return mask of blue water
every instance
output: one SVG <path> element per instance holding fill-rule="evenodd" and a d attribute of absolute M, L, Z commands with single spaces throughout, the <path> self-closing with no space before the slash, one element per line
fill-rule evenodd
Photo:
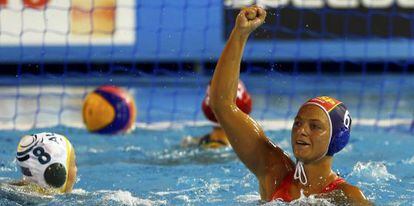
<path fill-rule="evenodd" d="M 210 131 L 212 125 L 184 123 L 205 121 L 199 108 L 208 78 L 193 78 L 189 77 L 184 80 L 180 78 L 162 79 L 140 82 L 142 78 L 127 83 L 137 102 L 139 127 L 128 135 L 104 136 L 89 133 L 81 127 L 77 127 L 81 122 L 80 115 L 82 98 L 91 89 L 64 87 L 62 96 L 59 90 L 51 90 L 44 88 L 27 92 L 23 89 L 0 89 L 0 106 L 8 112 L 0 112 L 0 125 L 6 128 L 11 125 L 10 129 L 0 130 L 0 184 L 21 177 L 14 161 L 15 150 L 20 136 L 25 134 L 46 131 L 61 133 L 68 137 L 76 149 L 78 169 L 78 180 L 72 194 L 49 197 L 29 196 L 10 190 L 3 184 L 0 188 L 0 205 L 149 205 L 255 205 L 262 204 L 259 200 L 257 180 L 244 166 L 230 148 L 210 150 L 183 148 L 179 146 L 182 138 L 186 136 L 201 136 Z M 408 75 L 380 76 L 344 76 L 340 77 L 316 76 L 292 76 L 274 75 L 268 76 L 244 78 L 245 83 L 252 95 L 254 104 L 252 116 L 262 122 L 269 120 L 292 120 L 300 104 L 310 97 L 317 95 L 332 95 L 341 99 L 347 104 L 355 121 L 349 145 L 335 157 L 333 170 L 341 174 L 349 182 L 359 187 L 371 201 L 379 205 L 407 205 L 414 202 L 414 154 L 411 149 L 414 144 L 414 135 L 409 132 L 409 121 L 413 118 L 414 86 L 413 77 Z M 265 129 L 267 136 L 291 155 L 289 122 L 281 125 L 266 125 Z M 327 205 L 326 201 L 309 198 L 302 198 L 299 203 L 308 204 L 314 202 Z M 36 128 L 20 131 L 11 128 L 17 128 L 23 123 Z M 167 122 L 167 126 L 151 127 L 158 122 Z M 386 120 L 405 120 L 392 125 Z M 52 126 L 41 128 L 50 120 Z M 14 104 L 23 106 L 16 109 Z M 114 78 L 113 84 L 119 81 Z"/>
<path fill-rule="evenodd" d="M 210 129 L 207 125 L 202 127 L 187 127 L 162 131 L 139 129 L 128 135 L 120 136 L 103 136 L 93 135 L 79 129 L 61 128 L 46 129 L 43 131 L 54 131 L 68 135 L 76 150 L 78 166 L 78 179 L 73 194 L 61 195 L 52 200 L 48 199 L 40 202 L 45 204 L 56 205 L 63 203 L 67 205 L 212 205 L 255 205 L 260 204 L 256 179 L 239 161 L 231 149 L 208 150 L 196 149 L 184 149 L 179 147 L 181 138 L 186 135 L 202 135 Z M 363 128 L 353 131 L 353 137 L 346 150 L 335 156 L 334 169 L 347 179 L 351 183 L 360 187 L 369 199 L 378 204 L 388 204 L 405 205 L 414 201 L 414 175 L 414 156 L 412 152 L 414 141 L 412 134 L 399 131 L 383 132 L 370 127 Z M 1 151 L 0 174 L 3 182 L 12 179 L 17 179 L 20 175 L 13 159 L 18 137 L 26 132 L 3 131 L 0 136 Z M 268 136 L 291 154 L 289 131 L 283 130 L 267 132 Z M 11 204 L 11 200 L 5 200 L 3 195 L 0 204 Z M 21 200 L 15 200 L 18 205 L 30 198 Z"/>

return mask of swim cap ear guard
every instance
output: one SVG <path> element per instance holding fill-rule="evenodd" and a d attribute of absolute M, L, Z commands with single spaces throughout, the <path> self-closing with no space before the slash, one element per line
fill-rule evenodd
<path fill-rule="evenodd" d="M 346 107 L 343 103 L 341 103 L 328 113 L 330 114 L 329 115 L 332 123 L 332 134 L 328 150 L 326 155 L 331 156 L 340 151 L 346 146 L 349 141 L 352 121 L 351 117 Z"/>
<path fill-rule="evenodd" d="M 58 188 L 62 187 L 65 184 L 66 180 L 66 175 L 67 175 L 66 171 L 65 166 L 60 163 L 54 163 L 50 165 L 46 168 L 46 169 L 43 176 L 47 184 L 53 187 Z"/>

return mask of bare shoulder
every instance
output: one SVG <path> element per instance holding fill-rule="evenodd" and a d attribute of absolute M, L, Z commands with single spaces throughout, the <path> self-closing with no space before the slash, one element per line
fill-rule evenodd
<path fill-rule="evenodd" d="M 339 186 L 340 188 L 348 199 L 356 205 L 372 205 L 372 204 L 365 196 L 361 190 L 357 187 L 348 183 L 344 183 Z"/>

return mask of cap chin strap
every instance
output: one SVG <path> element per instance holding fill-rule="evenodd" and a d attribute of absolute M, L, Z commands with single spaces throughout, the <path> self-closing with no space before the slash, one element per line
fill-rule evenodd
<path fill-rule="evenodd" d="M 305 171 L 303 164 L 303 162 L 301 161 L 297 161 L 296 167 L 294 175 L 294 179 L 297 180 L 298 180 L 304 185 L 308 184 L 307 183 L 307 179 Z"/>
<path fill-rule="evenodd" d="M 294 175 L 294 179 L 296 180 L 299 180 L 301 184 L 306 185 L 308 181 L 307 180 L 306 171 L 305 173 L 304 164 L 302 161 L 298 160 L 297 161 Z M 325 157 L 328 151 L 328 148 L 325 153 L 320 157 L 312 162 L 316 162 L 320 160 L 324 157 Z"/>

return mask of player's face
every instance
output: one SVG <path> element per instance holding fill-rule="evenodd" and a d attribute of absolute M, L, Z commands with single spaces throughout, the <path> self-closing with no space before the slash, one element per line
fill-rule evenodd
<path fill-rule="evenodd" d="M 295 157 L 302 161 L 306 163 L 314 161 L 320 158 L 327 150 L 329 145 L 330 131 L 330 127 L 329 120 L 326 114 L 322 109 L 315 105 L 306 105 L 301 107 L 296 117 L 292 128 L 291 139 L 292 146 Z"/>

